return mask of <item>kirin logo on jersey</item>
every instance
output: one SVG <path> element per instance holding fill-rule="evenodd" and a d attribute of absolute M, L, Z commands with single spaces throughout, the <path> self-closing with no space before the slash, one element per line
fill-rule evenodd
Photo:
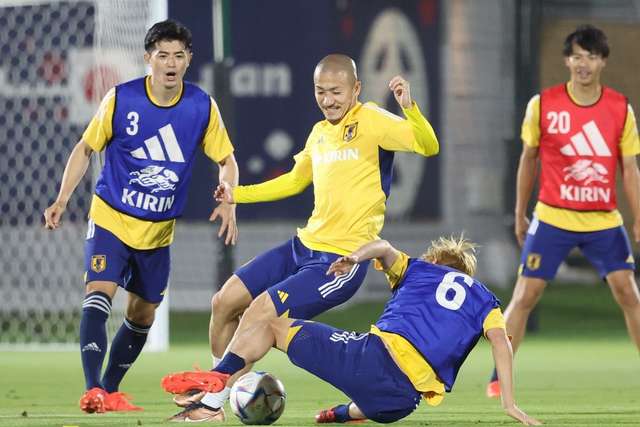
<path fill-rule="evenodd" d="M 319 164 L 325 163 L 329 163 L 353 160 L 359 160 L 359 148 L 354 148 L 352 149 L 332 150 L 321 153 L 315 153 L 313 156 L 313 162 Z"/>
<path fill-rule="evenodd" d="M 609 202 L 611 197 L 610 189 L 592 186 L 588 186 L 595 182 L 605 184 L 609 182 L 609 172 L 605 166 L 592 160 L 583 158 L 578 160 L 570 166 L 563 168 L 565 182 L 560 187 L 560 198 L 569 201 L 589 202 L 602 201 Z M 582 130 L 571 137 L 571 142 L 563 146 L 560 150 L 564 156 L 590 156 L 611 157 L 612 154 L 595 122 L 593 120 L 582 126 Z M 570 184 L 569 181 L 576 181 L 582 185 L 576 185 Z"/>
<path fill-rule="evenodd" d="M 137 184 L 147 188 L 151 188 L 152 195 L 127 188 L 123 188 L 121 202 L 130 206 L 154 212 L 164 212 L 170 210 L 174 202 L 174 195 L 163 197 L 157 197 L 152 194 L 163 191 L 175 191 L 179 179 L 178 175 L 172 170 L 164 166 L 154 165 L 149 165 L 137 171 L 129 172 L 135 178 L 129 179 L 129 184 Z M 185 160 L 172 126 L 169 124 L 159 129 L 160 137 L 154 136 L 144 140 L 144 147 L 140 147 L 130 152 L 135 159 L 150 159 L 156 161 L 167 161 L 177 163 L 184 163 Z"/>
<path fill-rule="evenodd" d="M 152 165 L 138 171 L 131 172 L 130 175 L 137 177 L 132 179 L 128 183 L 136 183 L 146 187 L 153 187 L 150 193 L 155 193 L 159 191 L 174 190 L 176 187 L 175 183 L 179 183 L 179 179 L 176 173 L 169 169 L 161 166 Z"/>

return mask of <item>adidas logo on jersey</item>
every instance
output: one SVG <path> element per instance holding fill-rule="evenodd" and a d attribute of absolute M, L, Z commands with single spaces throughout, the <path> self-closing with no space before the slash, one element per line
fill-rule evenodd
<path fill-rule="evenodd" d="M 560 148 L 561 153 L 566 156 L 590 156 L 611 157 L 612 154 L 594 120 L 582 125 L 583 130 L 570 137 L 571 142 Z M 608 171 L 605 166 L 592 160 L 583 158 L 563 169 L 565 182 L 575 181 L 587 186 L 595 181 L 605 184 L 609 182 Z M 562 200 L 585 202 L 595 202 L 600 201 L 609 202 L 611 198 L 611 192 L 609 188 L 589 187 L 567 184 L 560 184 L 560 196 Z"/>
<path fill-rule="evenodd" d="M 83 347 L 81 351 L 81 352 L 90 351 L 101 352 L 101 350 L 99 346 L 94 342 L 91 342 Z"/>
<path fill-rule="evenodd" d="M 184 163 L 185 161 L 184 157 L 171 124 L 169 124 L 159 129 L 160 137 L 154 136 L 145 140 L 144 141 L 145 147 L 140 147 L 130 152 L 130 153 L 134 158 L 143 159 L 150 159 L 158 161 L 166 161 L 165 151 L 170 162 L 175 162 Z"/>
<path fill-rule="evenodd" d="M 559 150 L 566 156 L 574 156 L 578 155 L 585 156 L 594 156 L 611 157 L 612 155 L 604 139 L 595 122 L 593 120 L 582 126 L 582 131 L 576 134 L 571 137 L 571 143 L 565 145 Z"/>

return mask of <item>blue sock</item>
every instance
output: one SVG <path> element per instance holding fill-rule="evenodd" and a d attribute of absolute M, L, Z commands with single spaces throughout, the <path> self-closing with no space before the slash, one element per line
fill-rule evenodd
<path fill-rule="evenodd" d="M 220 362 L 213 370 L 218 372 L 227 374 L 232 375 L 244 368 L 246 364 L 244 359 L 236 354 L 232 352 L 228 352 Z"/>
<path fill-rule="evenodd" d="M 100 381 L 100 375 L 107 347 L 107 342 L 106 323 L 111 311 L 111 298 L 107 295 L 101 292 L 96 291 L 86 295 L 83 304 L 79 335 L 82 363 L 87 390 L 96 387 L 102 388 Z"/>
<path fill-rule="evenodd" d="M 497 381 L 498 379 L 497 372 L 498 371 L 494 368 L 490 381 L 491 382 Z"/>
<path fill-rule="evenodd" d="M 112 342 L 111 347 L 108 364 L 103 377 L 102 382 L 106 391 L 110 393 L 117 391 L 120 383 L 125 375 L 140 353 L 147 339 L 151 326 L 145 326 L 136 324 L 125 318 L 122 324 Z"/>
<path fill-rule="evenodd" d="M 334 413 L 336 422 L 340 423 L 344 423 L 348 421 L 353 420 L 352 419 L 349 414 L 349 408 L 350 404 L 342 404 L 344 405 L 339 405 L 331 409 L 335 412 Z"/>

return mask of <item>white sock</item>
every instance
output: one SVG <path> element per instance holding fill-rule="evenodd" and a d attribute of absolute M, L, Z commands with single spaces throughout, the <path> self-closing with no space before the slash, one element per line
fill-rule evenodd
<path fill-rule="evenodd" d="M 224 389 L 218 392 L 214 393 L 206 393 L 204 397 L 201 400 L 202 403 L 213 408 L 219 408 L 223 407 L 225 403 L 228 399 L 230 394 L 230 387 L 225 387 Z"/>
<path fill-rule="evenodd" d="M 218 358 L 212 354 L 212 358 L 213 364 L 212 368 L 215 369 L 215 367 L 219 364 L 222 359 L 223 358 Z"/>

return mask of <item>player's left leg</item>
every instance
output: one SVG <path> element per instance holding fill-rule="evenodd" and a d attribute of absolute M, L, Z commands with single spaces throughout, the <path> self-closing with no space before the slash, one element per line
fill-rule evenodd
<path fill-rule="evenodd" d="M 630 337 L 640 351 L 640 296 L 634 276 L 635 265 L 630 242 L 624 228 L 620 226 L 615 228 L 585 234 L 584 242 L 580 247 L 585 255 L 598 271 L 601 277 L 605 278 L 610 287 L 616 301 L 623 311 L 627 327 Z"/>
<path fill-rule="evenodd" d="M 632 270 L 618 270 L 607 275 L 606 279 L 612 291 L 614 298 L 623 311 L 628 332 L 632 340 L 640 352 L 640 294 Z"/>
<path fill-rule="evenodd" d="M 132 260 L 130 266 L 130 275 L 124 286 L 128 293 L 128 301 L 123 322 L 112 342 L 108 364 L 102 380 L 105 389 L 109 394 L 107 398 L 107 410 L 116 411 L 125 411 L 142 409 L 133 405 L 128 401 L 128 397 L 118 391 L 120 383 L 129 369 L 142 351 L 155 317 L 155 310 L 161 302 L 168 284 L 170 261 L 170 254 L 168 246 L 156 249 L 142 251 L 132 250 Z"/>

